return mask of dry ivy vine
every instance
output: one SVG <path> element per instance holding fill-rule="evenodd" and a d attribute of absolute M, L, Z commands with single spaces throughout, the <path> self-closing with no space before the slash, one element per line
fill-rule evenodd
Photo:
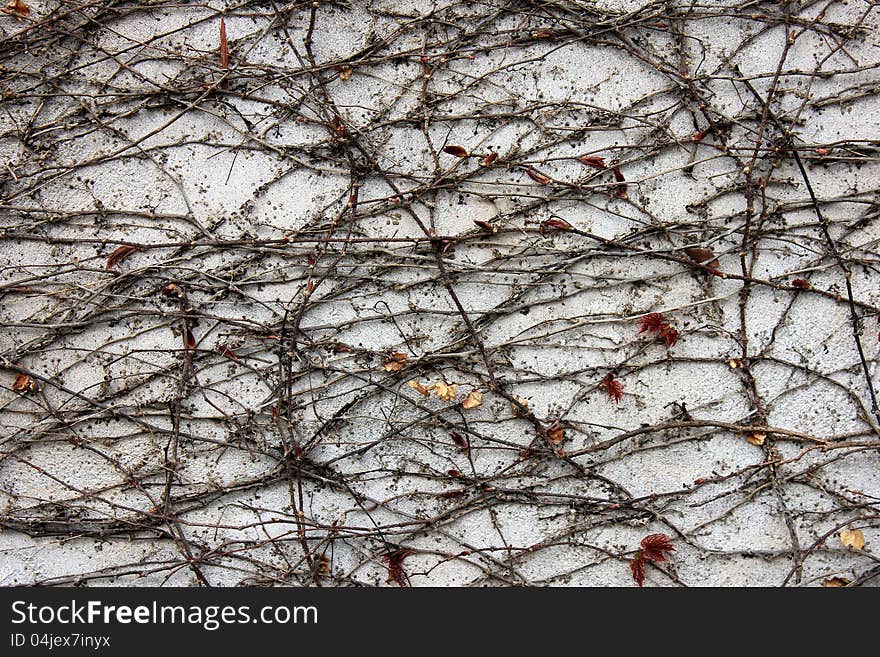
<path fill-rule="evenodd" d="M 874 376 L 878 352 L 878 11 L 872 2 L 653 1 L 219 2 L 31 0 L 11 3 L 0 17 L 0 226 L 2 238 L 0 361 L 0 554 L 4 583 L 59 584 L 126 583 L 304 585 L 442 584 L 475 585 L 739 583 L 857 585 L 877 580 L 880 420 Z"/>

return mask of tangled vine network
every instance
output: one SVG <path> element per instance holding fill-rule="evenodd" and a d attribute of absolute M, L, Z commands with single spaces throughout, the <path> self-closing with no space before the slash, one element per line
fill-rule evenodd
<path fill-rule="evenodd" d="M 719 585 L 855 586 L 880 582 L 880 413 L 877 398 L 880 208 L 880 7 L 866 0 L 482 0 L 235 1 L 13 0 L 0 13 L 0 300 L 0 583 L 43 585 L 294 585 L 298 586 Z"/>

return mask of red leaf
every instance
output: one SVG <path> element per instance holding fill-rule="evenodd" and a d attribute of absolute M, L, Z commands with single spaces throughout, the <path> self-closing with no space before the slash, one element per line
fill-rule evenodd
<path fill-rule="evenodd" d="M 792 286 L 801 289 L 811 289 L 811 284 L 806 280 L 801 278 L 797 278 L 792 281 Z"/>
<path fill-rule="evenodd" d="M 642 539 L 640 544 L 642 549 L 641 553 L 646 560 L 656 563 L 667 561 L 666 552 L 670 552 L 675 550 L 670 538 L 667 535 L 660 533 L 649 535 Z"/>
<path fill-rule="evenodd" d="M 625 183 L 626 179 L 618 167 L 614 167 L 612 170 L 616 181 L 619 183 L 624 183 L 616 186 L 612 195 L 618 198 L 627 199 L 627 186 Z"/>
<path fill-rule="evenodd" d="M 597 156 L 584 155 L 580 157 L 579 156 L 578 161 L 585 165 L 601 170 L 603 170 L 607 168 L 603 157 Z"/>
<path fill-rule="evenodd" d="M 447 145 L 442 149 L 445 153 L 461 158 L 466 158 L 470 156 L 467 150 L 461 146 L 457 145 Z"/>
<path fill-rule="evenodd" d="M 690 139 L 691 142 L 699 142 L 703 140 L 707 136 L 709 132 L 708 130 L 701 130 L 692 135 Z"/>
<path fill-rule="evenodd" d="M 498 153 L 494 152 L 491 152 L 482 159 L 481 164 L 484 168 L 492 165 L 498 157 Z"/>
<path fill-rule="evenodd" d="M 658 333 L 664 325 L 667 325 L 663 314 L 654 312 L 644 316 L 640 320 L 640 328 L 639 333 L 647 332 L 652 333 Z"/>
<path fill-rule="evenodd" d="M 489 233 L 497 233 L 497 228 L 490 223 L 485 221 L 479 220 L 474 220 L 474 224 L 483 230 Z"/>
<path fill-rule="evenodd" d="M 598 386 L 605 389 L 607 395 L 610 400 L 616 403 L 620 402 L 623 396 L 623 386 L 619 381 L 615 379 L 613 374 L 609 372 Z"/>
<path fill-rule="evenodd" d="M 111 253 L 106 262 L 105 271 L 110 271 L 113 267 L 133 253 L 138 250 L 136 247 L 129 245 L 121 245 Z"/>
<path fill-rule="evenodd" d="M 528 176 L 538 183 L 542 185 L 548 185 L 552 182 L 551 178 L 531 168 L 528 168 L 525 170 Z"/>
<path fill-rule="evenodd" d="M 665 342 L 668 348 L 672 346 L 679 340 L 679 332 L 673 327 L 666 323 L 659 331 L 659 335 Z"/>
<path fill-rule="evenodd" d="M 564 230 L 562 231 L 572 230 L 573 227 L 565 220 L 557 218 L 551 218 L 544 221 L 540 224 L 540 230 L 543 234 L 547 230 Z"/>
<path fill-rule="evenodd" d="M 468 441 L 464 436 L 457 432 L 451 432 L 449 435 L 452 440 L 456 446 L 465 450 L 468 446 Z"/>
<path fill-rule="evenodd" d="M 218 344 L 217 349 L 219 353 L 234 361 L 238 361 L 239 359 L 235 352 L 228 347 L 227 345 L 223 344 Z"/>
<path fill-rule="evenodd" d="M 541 29 L 533 32 L 533 37 L 537 39 L 551 39 L 556 37 L 556 33 L 554 31 L 547 29 Z"/>
<path fill-rule="evenodd" d="M 386 562 L 388 570 L 388 577 L 386 581 L 389 583 L 393 582 L 402 587 L 406 585 L 406 574 L 403 569 L 403 561 L 415 551 L 407 548 L 398 548 L 398 549 L 384 555 L 382 558 Z"/>
<path fill-rule="evenodd" d="M 644 562 L 641 553 L 639 553 L 636 558 L 630 561 L 630 567 L 634 581 L 641 587 L 644 585 L 645 577 L 645 573 Z"/>

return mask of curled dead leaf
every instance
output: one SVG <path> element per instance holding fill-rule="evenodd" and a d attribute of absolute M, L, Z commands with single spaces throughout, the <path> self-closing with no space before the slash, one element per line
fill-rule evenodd
<path fill-rule="evenodd" d="M 36 384 L 33 378 L 23 373 L 18 373 L 12 385 L 12 390 L 22 394 L 34 391 L 36 388 Z"/>
<path fill-rule="evenodd" d="M 464 147 L 457 145 L 448 145 L 443 148 L 443 152 L 459 158 L 465 158 L 469 157 L 469 153 Z"/>
<path fill-rule="evenodd" d="M 762 446 L 765 441 L 767 436 L 766 432 L 760 431 L 752 431 L 747 434 L 746 439 L 750 444 L 758 446 Z"/>
<path fill-rule="evenodd" d="M 737 358 L 732 358 L 728 360 L 728 366 L 732 369 L 742 368 L 743 364 L 742 360 Z"/>
<path fill-rule="evenodd" d="M 430 394 L 429 389 L 424 386 L 416 380 L 407 381 L 407 385 L 423 396 L 427 398 Z"/>
<path fill-rule="evenodd" d="M 481 166 L 488 167 L 492 165 L 498 157 L 498 153 L 492 152 L 487 155 L 481 160 Z"/>
<path fill-rule="evenodd" d="M 836 576 L 825 579 L 823 585 L 829 588 L 846 587 L 850 585 L 852 581 L 847 578 Z"/>
<path fill-rule="evenodd" d="M 547 439 L 550 444 L 554 446 L 560 445 L 564 439 L 565 435 L 564 429 L 559 422 L 555 422 L 546 432 Z"/>
<path fill-rule="evenodd" d="M 511 403 L 512 413 L 514 417 L 521 417 L 525 415 L 528 408 L 529 404 L 528 400 L 520 397 L 513 397 L 517 403 Z"/>
<path fill-rule="evenodd" d="M 3 12 L 12 15 L 14 15 L 21 18 L 29 15 L 30 9 L 24 1 L 25 0 L 12 0 L 3 10 Z"/>
<path fill-rule="evenodd" d="M 537 171 L 531 168 L 527 168 L 526 172 L 528 176 L 541 185 L 549 185 L 552 181 L 552 179 L 544 174 Z"/>
<path fill-rule="evenodd" d="M 122 245 L 115 249 L 108 258 L 105 267 L 105 271 L 110 271 L 113 267 L 133 253 L 138 249 L 131 245 Z"/>
<path fill-rule="evenodd" d="M 717 269 L 720 265 L 713 251 L 709 249 L 701 247 L 688 247 L 683 250 L 690 259 L 699 264 L 704 265 L 712 269 Z"/>
<path fill-rule="evenodd" d="M 474 224 L 476 225 L 484 231 L 493 234 L 498 232 L 498 227 L 493 225 L 488 222 L 480 220 L 474 220 Z"/>
<path fill-rule="evenodd" d="M 457 395 L 456 384 L 448 384 L 444 382 L 439 382 L 432 385 L 428 388 L 433 390 L 438 398 L 444 401 L 450 402 L 455 400 Z"/>
<path fill-rule="evenodd" d="M 475 390 L 472 390 L 467 396 L 465 400 L 462 403 L 463 409 L 469 410 L 477 407 L 482 404 L 482 393 Z"/>
<path fill-rule="evenodd" d="M 842 544 L 846 547 L 855 550 L 862 550 L 865 545 L 865 540 L 863 532 L 858 529 L 851 530 L 845 529 L 840 532 L 839 537 Z"/>
<path fill-rule="evenodd" d="M 565 231 L 572 230 L 573 227 L 565 220 L 558 218 L 551 218 L 544 221 L 540 224 L 540 230 L 542 234 L 549 230 L 558 230 Z"/>
<path fill-rule="evenodd" d="M 585 165 L 601 170 L 607 169 L 604 158 L 600 156 L 583 155 L 578 158 L 578 161 Z"/>
<path fill-rule="evenodd" d="M 225 344 L 217 344 L 217 351 L 221 354 L 230 359 L 237 362 L 239 359 L 236 353 L 230 348 Z"/>
<path fill-rule="evenodd" d="M 613 196 L 617 198 L 626 199 L 628 198 L 626 179 L 625 178 L 619 167 L 614 167 L 612 170 L 615 180 L 619 184 L 614 188 Z"/>
<path fill-rule="evenodd" d="M 351 76 L 353 72 L 352 67 L 348 66 L 344 66 L 339 73 L 339 78 L 343 81 L 347 81 Z"/>
<path fill-rule="evenodd" d="M 382 367 L 387 372 L 396 372 L 402 370 L 405 366 L 408 357 L 406 354 L 398 352 L 393 352 L 383 363 Z"/>

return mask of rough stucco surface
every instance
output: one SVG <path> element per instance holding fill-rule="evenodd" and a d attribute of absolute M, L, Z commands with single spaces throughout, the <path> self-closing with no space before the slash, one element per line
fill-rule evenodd
<path fill-rule="evenodd" d="M 869 2 L 470 2 L 233 3 L 33 2 L 28 17 L 0 14 L 0 300 L 0 584 L 229 585 L 237 584 L 442 585 L 634 585 L 629 565 L 643 536 L 664 532 L 676 547 L 668 562 L 647 568 L 645 585 L 819 585 L 835 575 L 857 584 L 876 584 L 880 485 L 876 368 L 878 353 L 878 10 Z M 647 313 L 662 313 L 678 341 L 641 329 Z M 719 262 L 697 266 L 684 248 L 710 248 Z M 861 551 L 842 544 L 845 529 L 865 538 Z M 228 38 L 229 66 L 221 62 L 220 16 Z M 608 373 L 623 386 L 619 403 L 608 395 Z M 461 406 L 473 390 L 483 394 L 478 407 Z"/>

